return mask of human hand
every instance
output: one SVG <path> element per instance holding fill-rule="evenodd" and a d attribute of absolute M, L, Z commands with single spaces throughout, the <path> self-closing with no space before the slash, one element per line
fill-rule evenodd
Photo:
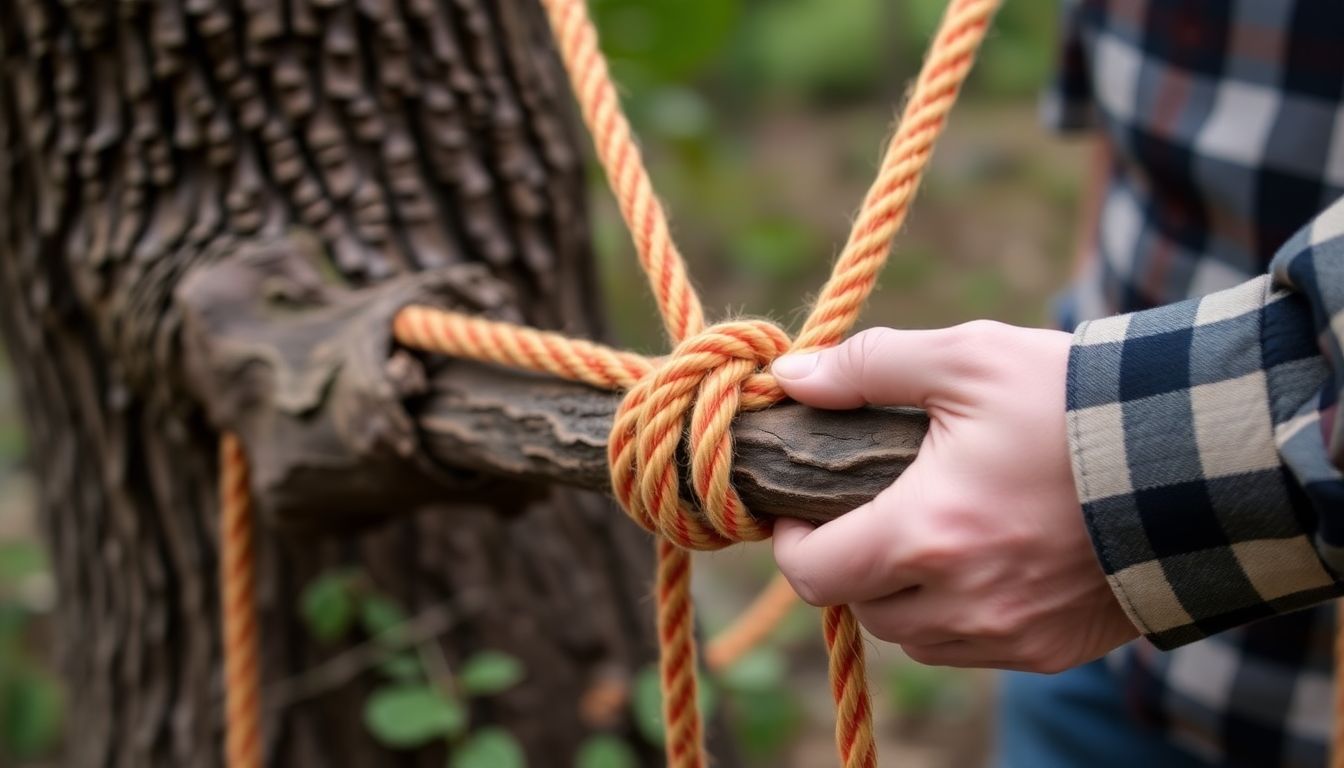
<path fill-rule="evenodd" d="M 916 459 L 900 477 L 871 502 L 821 526 L 782 517 L 775 522 L 773 550 L 780 569 L 803 599 L 814 605 L 851 604 L 858 620 L 875 636 L 901 645 L 911 658 L 926 664 L 1056 672 L 1090 661 L 1137 635 L 1108 585 L 1088 537 L 1074 487 L 1065 428 L 1065 386 L 1070 335 L 979 321 L 947 329 L 924 331 L 869 329 L 824 352 L 779 358 L 772 370 L 785 392 L 796 401 L 818 408 L 847 409 L 868 404 L 914 406 L 926 408 L 931 424 Z"/>

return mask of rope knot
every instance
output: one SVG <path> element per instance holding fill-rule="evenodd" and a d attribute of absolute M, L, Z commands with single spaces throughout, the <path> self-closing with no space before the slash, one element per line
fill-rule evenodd
<path fill-rule="evenodd" d="M 682 341 L 655 371 L 641 378 L 627 393 L 616 414 L 610 436 L 608 454 L 613 488 L 620 504 L 634 521 L 684 549 L 718 549 L 735 542 L 760 540 L 769 536 L 771 527 L 750 515 L 730 482 L 732 455 L 731 422 L 740 409 L 757 410 L 779 401 L 784 395 L 765 368 L 790 348 L 790 337 L 777 325 L 760 319 L 718 323 Z M 687 434 L 690 463 L 690 490 L 696 506 L 683 499 L 678 452 L 683 434 Z"/>

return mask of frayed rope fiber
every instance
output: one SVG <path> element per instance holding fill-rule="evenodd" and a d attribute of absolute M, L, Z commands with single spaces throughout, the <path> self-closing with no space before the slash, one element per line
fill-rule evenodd
<path fill-rule="evenodd" d="M 796 339 L 765 320 L 739 320 L 708 326 L 618 98 L 584 0 L 542 0 L 587 128 L 634 243 L 674 350 L 664 358 L 650 358 L 557 334 L 428 307 L 406 307 L 394 319 L 394 336 L 404 346 L 543 373 L 626 393 L 614 419 L 608 446 L 612 488 L 626 514 L 657 537 L 656 601 L 667 762 L 671 768 L 701 768 L 706 762 L 696 691 L 696 652 L 690 591 L 691 549 L 708 550 L 769 537 L 772 524 L 749 514 L 729 481 L 733 454 L 729 426 L 739 410 L 760 410 L 780 401 L 784 395 L 766 369 L 780 354 L 831 347 L 848 333 L 874 287 L 925 167 L 1000 0 L 951 0 L 872 185 L 861 206 L 847 242 Z M 259 739 L 255 622 L 250 604 L 239 607 L 252 590 L 250 547 L 228 507 L 247 506 L 246 495 L 225 490 L 223 547 L 230 767 L 251 768 L 260 764 Z M 830 681 L 837 708 L 836 744 L 844 768 L 874 768 L 876 756 L 862 640 L 857 622 L 846 606 L 825 608 L 824 635 L 830 658 Z M 678 450 L 684 438 L 689 448 L 692 503 L 682 498 Z M 226 464 L 238 462 L 245 479 L 245 458 L 227 437 L 222 452 L 227 477 L 239 475 Z M 755 615 L 782 616 L 778 609 Z M 248 620 L 232 615 L 246 608 Z"/>

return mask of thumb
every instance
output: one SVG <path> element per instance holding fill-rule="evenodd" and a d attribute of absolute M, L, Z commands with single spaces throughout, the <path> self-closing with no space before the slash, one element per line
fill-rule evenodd
<path fill-rule="evenodd" d="M 785 393 L 794 400 L 817 408 L 848 409 L 867 405 L 881 405 L 925 407 L 941 393 L 950 390 L 958 377 L 958 360 L 965 360 L 965 332 L 958 328 L 933 330 L 901 331 L 885 328 L 869 328 L 832 347 L 814 352 L 784 355 L 773 363 L 772 372 Z"/>

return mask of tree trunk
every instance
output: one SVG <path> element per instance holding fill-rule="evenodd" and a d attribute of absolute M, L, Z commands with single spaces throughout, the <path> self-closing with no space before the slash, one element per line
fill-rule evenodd
<path fill-rule="evenodd" d="M 0 4 L 0 322 L 15 367 L 39 488 L 39 514 L 51 551 L 60 598 L 55 618 L 59 663 L 70 691 L 65 763 L 72 766 L 216 766 L 221 760 L 222 701 L 216 572 L 215 424 L 185 371 L 178 286 L 191 273 L 259 242 L 315 242 L 327 272 L 351 287 L 378 284 L 394 276 L 474 261 L 504 290 L 514 313 L 534 325 L 590 336 L 600 332 L 584 214 L 583 157 L 570 122 L 568 90 L 536 0 L 8 0 Z M 442 747 L 388 752 L 361 724 L 361 707 L 378 675 L 363 668 L 357 637 L 330 647 L 311 639 L 296 616 L 299 591 L 324 568 L 354 566 L 416 618 L 411 625 L 441 650 L 450 667 L 472 651 L 497 648 L 523 660 L 526 683 L 473 706 L 472 725 L 501 724 L 521 740 L 533 765 L 566 765 L 581 739 L 598 729 L 632 733 L 620 707 L 615 720 L 579 702 L 621 685 L 652 656 L 648 539 L 599 496 L 513 482 L 507 492 L 449 496 L 372 531 L 338 536 L 262 529 L 258 545 L 268 764 L 291 766 L 444 765 Z"/>

